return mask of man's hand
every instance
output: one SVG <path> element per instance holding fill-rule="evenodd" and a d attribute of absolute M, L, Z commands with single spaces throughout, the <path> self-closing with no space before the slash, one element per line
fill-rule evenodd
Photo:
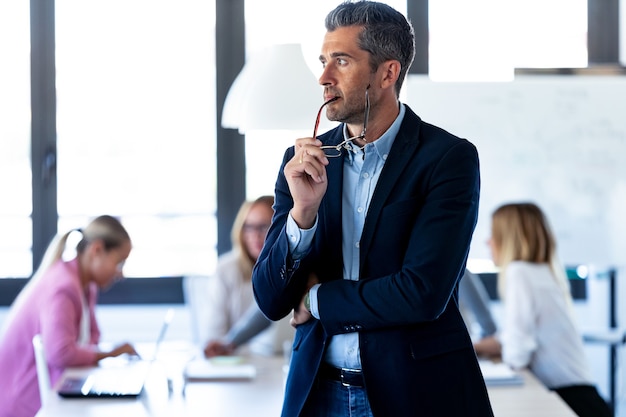
<path fill-rule="evenodd" d="M 321 200 L 325 193 L 327 188 L 326 166 L 329 162 L 321 147 L 321 141 L 311 138 L 302 138 L 296 140 L 294 157 L 284 166 L 284 172 L 294 203 L 291 213 L 293 218 L 300 228 L 307 229 L 313 226 Z"/>
<path fill-rule="evenodd" d="M 293 311 L 293 316 L 290 320 L 290 325 L 294 328 L 301 324 L 305 323 L 313 317 L 307 305 L 306 301 L 309 296 L 309 289 L 319 282 L 319 280 L 315 274 L 311 273 L 308 279 L 307 283 L 307 287 L 305 292 L 298 307 Z"/>
<path fill-rule="evenodd" d="M 292 318 L 290 320 L 290 325 L 294 328 L 301 324 L 305 323 L 313 317 L 310 311 L 306 307 L 304 301 L 307 294 L 308 296 L 308 290 L 300 304 L 296 309 L 294 309 Z"/>

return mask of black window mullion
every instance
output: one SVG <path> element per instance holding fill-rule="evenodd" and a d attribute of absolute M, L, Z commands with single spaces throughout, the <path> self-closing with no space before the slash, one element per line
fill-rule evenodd
<path fill-rule="evenodd" d="M 55 69 L 55 0 L 30 0 L 31 68 L 31 148 L 32 182 L 33 272 L 39 264 L 48 244 L 57 232 L 57 189 L 56 166 L 56 104 Z"/>
<path fill-rule="evenodd" d="M 587 16 L 588 28 L 587 44 L 588 48 L 588 61 L 590 65 L 597 64 L 613 64 L 620 65 L 619 49 L 619 6 L 620 0 L 588 0 L 588 18 Z"/>
<path fill-rule="evenodd" d="M 219 254 L 229 250 L 231 246 L 230 231 L 237 212 L 246 195 L 245 146 L 245 137 L 235 129 L 226 129 L 221 127 L 221 118 L 224 103 L 230 87 L 244 65 L 245 59 L 245 18 L 244 14 L 245 0 L 216 0 L 216 54 L 217 152 L 217 214 L 218 236 L 217 249 Z"/>

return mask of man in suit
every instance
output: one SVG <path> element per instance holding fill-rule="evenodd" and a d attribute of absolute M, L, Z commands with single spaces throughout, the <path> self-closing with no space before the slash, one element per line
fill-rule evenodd
<path fill-rule="evenodd" d="M 493 416 L 492 411 L 471 341 L 458 308 L 458 282 L 463 273 L 477 216 L 479 193 L 479 165 L 475 146 L 423 121 L 399 100 L 399 91 L 414 56 L 414 30 L 404 16 L 385 4 L 368 1 L 342 3 L 326 17 L 326 31 L 320 56 L 323 69 L 319 82 L 323 86 L 327 118 L 343 124 L 318 138 L 301 138 L 286 152 L 275 189 L 275 215 L 252 276 L 257 304 L 269 319 L 278 320 L 294 311 L 292 323 L 296 328 L 282 416 L 335 416 L 428 417 Z"/>

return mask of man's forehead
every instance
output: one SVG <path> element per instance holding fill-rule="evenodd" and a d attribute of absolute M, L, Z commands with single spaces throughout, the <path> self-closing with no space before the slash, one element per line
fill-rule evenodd
<path fill-rule="evenodd" d="M 351 26 L 344 28 L 339 28 L 333 31 L 326 32 L 322 45 L 322 55 L 329 57 L 337 54 L 350 56 L 362 52 L 358 45 L 358 35 L 360 32 L 360 28 L 355 26 Z"/>

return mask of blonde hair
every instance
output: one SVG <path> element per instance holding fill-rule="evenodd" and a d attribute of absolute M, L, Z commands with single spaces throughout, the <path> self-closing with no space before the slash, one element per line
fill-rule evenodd
<path fill-rule="evenodd" d="M 243 242 L 244 224 L 252 208 L 258 205 L 264 205 L 273 211 L 274 197 L 270 195 L 264 195 L 252 201 L 244 201 L 239 209 L 231 229 L 231 241 L 233 250 L 237 251 L 241 271 L 244 277 L 251 279 L 253 267 L 257 259 L 251 255 L 245 246 Z"/>
<path fill-rule="evenodd" d="M 67 246 L 68 237 L 75 232 L 81 233 L 82 237 L 76 247 L 76 252 L 79 256 L 90 243 L 95 241 L 100 240 L 104 243 L 104 247 L 107 251 L 121 246 L 125 243 L 130 241 L 130 236 L 119 220 L 112 216 L 108 215 L 103 215 L 94 219 L 83 229 L 79 228 L 70 230 L 61 235 L 55 236 L 48 246 L 39 266 L 29 281 L 20 292 L 14 301 L 9 315 L 5 321 L 7 325 L 2 327 L 6 328 L 14 313 L 18 312 L 22 303 L 24 303 L 28 295 L 45 274 L 48 269 L 62 258 Z"/>
<path fill-rule="evenodd" d="M 107 215 L 103 215 L 94 219 L 83 229 L 73 229 L 61 235 L 56 236 L 49 245 L 43 257 L 39 267 L 33 276 L 33 278 L 44 274 L 47 269 L 53 264 L 62 258 L 63 253 L 66 249 L 68 238 L 72 232 L 78 232 L 83 235 L 76 247 L 76 252 L 80 255 L 90 243 L 99 240 L 103 242 L 106 251 L 122 246 L 125 242 L 130 242 L 130 236 L 119 220 L 113 216 Z"/>
<path fill-rule="evenodd" d="M 569 285 L 563 268 L 558 259 L 556 251 L 556 241 L 547 219 L 542 211 L 536 204 L 528 202 L 504 204 L 492 213 L 492 233 L 491 238 L 493 246 L 497 250 L 500 270 L 498 276 L 498 291 L 501 299 L 504 299 L 507 266 L 514 261 L 522 261 L 547 264 L 550 266 L 554 279 L 561 288 L 565 297 L 571 303 L 571 295 Z"/>

